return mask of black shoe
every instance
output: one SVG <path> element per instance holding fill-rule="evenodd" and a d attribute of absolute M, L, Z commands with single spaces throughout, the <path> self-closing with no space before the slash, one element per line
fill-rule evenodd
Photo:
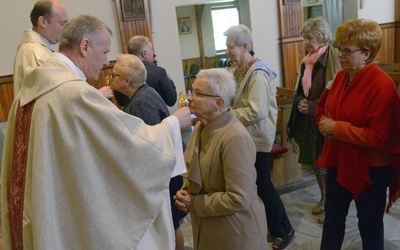
<path fill-rule="evenodd" d="M 272 249 L 273 249 L 277 250 L 286 248 L 292 241 L 294 239 L 294 235 L 295 233 L 293 229 L 292 230 L 286 237 L 276 237 L 275 240 L 272 245 Z"/>

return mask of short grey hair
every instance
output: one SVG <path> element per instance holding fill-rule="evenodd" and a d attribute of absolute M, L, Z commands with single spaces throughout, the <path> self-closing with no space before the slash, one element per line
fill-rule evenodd
<path fill-rule="evenodd" d="M 307 32 L 310 32 L 317 37 L 318 42 L 321 43 L 325 45 L 329 45 L 332 41 L 332 35 L 330 27 L 326 20 L 325 20 L 321 17 L 317 17 L 319 18 L 311 18 L 306 21 L 300 31 L 300 35 L 304 37 Z"/>
<path fill-rule="evenodd" d="M 120 71 L 118 72 L 121 76 L 123 78 L 132 80 L 134 86 L 138 87 L 145 83 L 147 75 L 147 72 L 145 67 L 143 63 L 137 56 L 129 54 L 118 54 L 116 58 L 116 62 L 118 63 L 120 67 Z"/>
<path fill-rule="evenodd" d="M 215 68 L 211 69 L 206 69 L 202 70 L 198 73 L 196 77 L 197 79 L 202 78 L 206 79 L 213 95 L 217 95 L 225 100 L 224 107 L 223 107 L 226 111 L 230 106 L 231 101 L 234 97 L 236 92 L 236 82 L 232 73 L 226 69 L 222 68 Z"/>
<path fill-rule="evenodd" d="M 244 44 L 248 44 L 248 52 L 249 50 L 249 53 L 253 46 L 253 42 L 252 33 L 248 27 L 242 24 L 236 26 L 232 26 L 227 30 L 223 33 L 223 35 L 233 39 L 236 45 L 239 46 L 243 46 Z"/>
<path fill-rule="evenodd" d="M 129 40 L 127 45 L 128 49 L 128 53 L 131 54 L 138 56 L 140 56 L 141 53 L 143 49 L 146 45 L 150 44 L 150 41 L 148 37 L 140 35 L 136 35 L 138 36 L 134 36 Z"/>
<path fill-rule="evenodd" d="M 60 37 L 59 48 L 59 52 L 71 50 L 77 47 L 84 38 L 88 38 L 94 46 L 99 46 L 104 39 L 103 34 L 104 29 L 108 30 L 110 36 L 112 36 L 112 32 L 108 25 L 96 17 L 88 15 L 82 15 L 77 17 L 70 20 L 64 27 Z"/>

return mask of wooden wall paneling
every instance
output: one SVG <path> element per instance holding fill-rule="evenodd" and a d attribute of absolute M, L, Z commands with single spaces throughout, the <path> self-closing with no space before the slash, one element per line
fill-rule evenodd
<path fill-rule="evenodd" d="M 204 60 L 203 60 L 199 57 L 200 58 L 196 58 L 186 59 L 182 60 L 182 66 L 185 75 L 189 75 L 190 65 L 194 63 L 197 63 L 200 67 L 200 69 L 219 68 L 219 60 L 222 58 L 226 58 L 226 59 L 230 58 L 226 55 L 218 55 L 214 57 L 205 57 Z M 204 61 L 204 67 L 201 66 L 202 62 L 203 61 Z"/>
<path fill-rule="evenodd" d="M 125 0 L 115 0 L 116 5 L 116 9 L 121 42 L 123 53 L 128 53 L 127 48 L 127 44 L 130 38 L 135 35 L 143 35 L 149 37 L 150 41 L 152 41 L 152 35 L 150 21 L 150 14 L 148 0 L 143 0 L 145 9 L 145 19 L 141 19 L 135 20 L 124 21 L 122 11 L 121 2 Z"/>
<path fill-rule="evenodd" d="M 8 120 L 9 111 L 13 102 L 13 76 L 11 75 L 7 75 L 5 76 L 1 76 L 0 79 L 0 122 L 4 122 Z"/>
<path fill-rule="evenodd" d="M 219 55 L 221 56 L 209 57 L 202 57 L 187 59 L 182 60 L 182 66 L 184 73 L 185 76 L 190 75 L 190 68 L 191 64 L 198 64 L 199 66 L 199 70 L 203 69 L 216 68 L 219 66 L 219 60 L 222 58 L 227 58 L 227 56 L 225 55 Z M 190 88 L 186 85 L 190 83 L 185 81 L 185 86 L 186 88 Z M 193 84 L 194 79 L 190 79 L 191 84 Z"/>
<path fill-rule="evenodd" d="M 304 44 L 303 43 L 302 38 L 298 38 L 298 39 L 294 41 L 286 42 L 282 43 L 282 59 L 284 62 L 282 69 L 283 69 L 283 75 L 285 82 L 285 87 L 290 89 L 294 89 L 296 84 L 297 74 L 298 68 L 301 61 L 305 54 Z"/>
<path fill-rule="evenodd" d="M 395 61 L 395 47 L 396 41 L 395 43 L 396 38 L 395 33 L 396 32 L 395 27 L 395 23 L 390 23 L 386 24 L 381 24 L 382 32 L 383 32 L 382 43 L 380 50 L 376 56 L 374 60 L 375 62 L 384 63 L 394 63 Z"/>
<path fill-rule="evenodd" d="M 199 49 L 201 61 L 201 64 L 198 65 L 202 68 L 207 68 L 206 65 L 204 50 L 204 45 L 202 27 L 201 22 L 203 14 L 204 9 L 204 5 L 197 5 L 195 6 L 196 22 L 197 30 Z"/>
<path fill-rule="evenodd" d="M 395 20 L 396 22 L 400 22 L 400 0 L 395 0 Z"/>
<path fill-rule="evenodd" d="M 229 56 L 225 55 L 218 55 L 214 57 L 206 57 L 205 60 L 206 63 L 205 68 L 217 68 L 219 67 L 219 63 L 220 59 L 225 58 L 225 59 L 229 59 Z"/>
<path fill-rule="evenodd" d="M 396 23 L 395 28 L 395 40 L 394 45 L 395 43 L 395 63 L 400 63 L 400 22 L 399 19 Z M 400 4 L 396 5 L 399 6 L 396 8 L 400 9 Z M 398 11 L 399 13 L 400 11 L 400 10 Z M 400 0 L 399 1 L 400 3 Z M 400 20 L 400 17 L 399 18 Z"/>
<path fill-rule="evenodd" d="M 299 36 L 299 32 L 303 24 L 303 8 L 301 4 L 302 3 L 292 3 L 294 4 L 290 4 L 282 5 L 281 8 L 281 13 L 280 11 L 282 17 L 281 20 L 282 21 L 281 26 L 282 24 L 281 35 L 283 37 L 294 37 Z"/>
<path fill-rule="evenodd" d="M 280 25 L 280 40 L 281 48 L 283 87 L 290 88 L 295 88 L 296 75 L 298 66 L 302 58 L 305 54 L 304 46 L 302 40 L 302 38 L 299 34 L 301 28 L 304 22 L 303 13 L 303 8 L 301 2 L 292 2 L 289 4 L 285 4 L 284 0 L 278 0 L 279 15 Z"/>
<path fill-rule="evenodd" d="M 190 67 L 191 64 L 198 64 L 201 70 L 201 64 L 202 62 L 200 57 L 196 58 L 194 58 L 186 59 L 182 60 L 182 66 L 184 73 L 184 75 L 189 75 Z"/>

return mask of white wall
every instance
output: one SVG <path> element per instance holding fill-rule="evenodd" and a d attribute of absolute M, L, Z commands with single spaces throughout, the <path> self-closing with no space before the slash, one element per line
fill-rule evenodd
<path fill-rule="evenodd" d="M 350 20 L 358 18 L 359 0 L 346 0 L 344 1 L 343 2 L 343 10 L 344 20 Z"/>
<path fill-rule="evenodd" d="M 259 58 L 264 61 L 267 65 L 278 73 L 276 83 L 278 86 L 282 86 L 281 77 L 282 71 L 281 67 L 279 39 L 279 15 L 277 1 L 270 2 L 268 1 L 255 1 L 249 0 L 250 6 L 249 12 L 251 13 L 251 27 L 253 35 L 253 42 L 255 54 L 255 57 Z"/>
<path fill-rule="evenodd" d="M 364 18 L 371 19 L 381 24 L 383 23 L 387 23 L 392 22 L 395 20 L 395 0 L 379 0 L 381 1 L 373 0 L 359 0 L 364 2 L 364 7 L 365 8 L 359 9 L 358 18 Z"/>
<path fill-rule="evenodd" d="M 201 19 L 203 41 L 204 55 L 206 57 L 211 57 L 215 56 L 215 49 L 214 32 L 212 20 L 211 9 L 212 5 L 205 5 L 204 8 L 202 16 L 202 21 Z"/>
<path fill-rule="evenodd" d="M 0 17 L 0 29 L 3 35 L 0 41 L 0 75 L 5 75 L 12 74 L 14 56 L 18 46 L 23 30 L 31 27 L 29 16 L 33 6 L 36 1 L 34 0 L 13 0 L 11 1 L 1 0 Z M 110 60 L 114 60 L 117 54 L 122 51 L 118 26 L 114 1 L 106 0 L 61 0 L 67 9 L 69 19 L 82 14 L 89 14 L 99 17 L 109 25 L 114 34 L 111 50 L 109 54 Z"/>
<path fill-rule="evenodd" d="M 381 24 L 386 23 L 393 22 L 395 19 L 395 0 L 382 0 L 378 1 L 374 0 L 343 0 L 344 15 L 344 19 L 347 20 L 359 18 L 364 18 L 373 20 Z"/>
<path fill-rule="evenodd" d="M 181 54 L 183 59 L 197 58 L 200 54 L 200 52 L 198 44 L 198 40 L 196 20 L 195 8 L 192 6 L 186 6 L 178 8 L 177 9 L 176 14 L 176 18 L 190 17 L 191 19 L 191 27 L 192 33 L 179 35 L 180 47 Z M 178 21 L 177 24 L 177 29 L 179 29 L 178 25 Z"/>

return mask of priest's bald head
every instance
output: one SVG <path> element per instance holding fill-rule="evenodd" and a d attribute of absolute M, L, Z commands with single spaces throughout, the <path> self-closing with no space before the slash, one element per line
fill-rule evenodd
<path fill-rule="evenodd" d="M 82 71 L 89 80 L 97 80 L 104 64 L 110 63 L 106 54 L 110 51 L 112 32 L 108 26 L 108 25 L 96 17 L 88 15 L 81 15 L 69 21 L 65 26 L 61 34 L 59 46 L 59 52 L 66 56 Z"/>

